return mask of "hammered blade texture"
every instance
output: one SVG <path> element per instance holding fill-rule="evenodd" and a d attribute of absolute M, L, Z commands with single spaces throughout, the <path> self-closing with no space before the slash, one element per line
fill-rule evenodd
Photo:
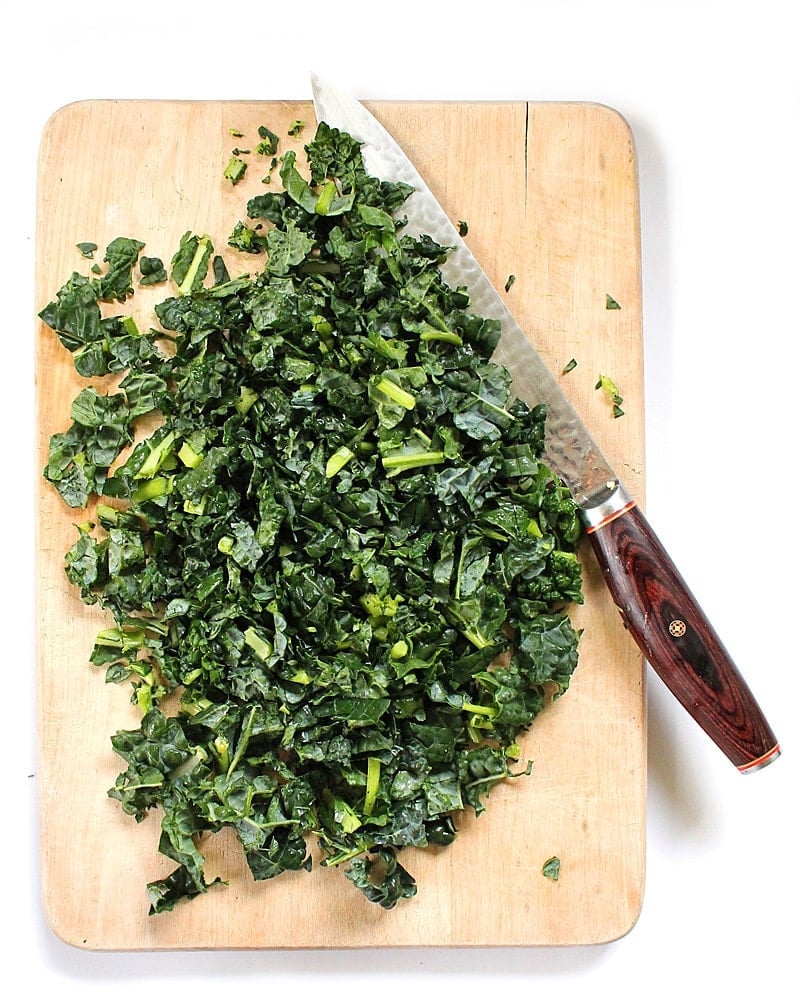
<path fill-rule="evenodd" d="M 476 315 L 500 321 L 502 334 L 492 360 L 508 369 L 512 376 L 512 393 L 530 406 L 543 403 L 547 408 L 545 462 L 564 479 L 578 505 L 582 505 L 606 491 L 610 482 L 618 482 L 616 476 L 547 368 L 439 203 L 402 149 L 387 131 L 361 103 L 315 76 L 311 80 L 316 118 L 346 132 L 362 143 L 362 153 L 366 170 L 379 179 L 404 182 L 415 190 L 403 205 L 403 214 L 409 219 L 404 231 L 414 236 L 426 234 L 439 244 L 452 249 L 442 269 L 446 281 L 453 286 L 465 286 L 471 298 L 471 308 Z"/>

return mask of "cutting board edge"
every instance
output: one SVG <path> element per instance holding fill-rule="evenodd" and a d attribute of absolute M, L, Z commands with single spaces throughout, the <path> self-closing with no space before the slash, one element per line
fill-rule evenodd
<path fill-rule="evenodd" d="M 261 946 L 204 943 L 188 946 L 175 944 L 130 946 L 106 944 L 93 946 L 72 937 L 56 916 L 45 898 L 45 911 L 49 926 L 55 935 L 66 944 L 81 948 L 99 951 L 111 951 L 123 949 L 129 951 L 173 950 L 177 948 L 197 948 L 246 950 L 251 949 L 277 950 L 289 948 L 299 949 L 381 947 L 393 948 L 412 947 L 532 947 L 548 945 L 606 944 L 620 939 L 628 934 L 637 923 L 641 912 L 644 889 L 644 873 L 642 868 L 639 900 L 626 916 L 624 921 L 600 938 L 569 939 L 534 942 L 523 941 L 491 942 L 486 940 L 464 941 L 447 941 L 422 943 L 418 941 L 397 941 L 377 946 L 363 946 L 359 944 L 303 945 L 296 942 Z M 544 105 L 596 107 L 605 111 L 618 118 L 630 129 L 624 117 L 613 107 L 593 102 L 519 102 L 510 100 L 505 102 L 450 102 L 454 104 L 507 104 Z M 53 113 L 51 120 L 74 106 L 106 104 L 143 104 L 163 103 L 144 99 L 84 99 L 62 106 Z M 642 774 L 642 802 L 646 802 L 646 774 Z M 209 104 L 204 101 L 177 101 L 173 104 Z M 235 100 L 216 103 L 234 106 L 243 102 Z M 646 835 L 642 833 L 642 847 L 643 859 L 646 845 Z M 404 104 L 434 104 L 438 102 L 404 102 Z M 281 104 L 304 104 L 301 98 L 296 102 L 281 102 Z M 373 102 L 376 106 L 387 102 Z M 43 130 L 42 146 L 46 138 Z M 641 283 L 641 268 L 638 276 Z M 643 753 L 647 747 L 643 742 Z"/>

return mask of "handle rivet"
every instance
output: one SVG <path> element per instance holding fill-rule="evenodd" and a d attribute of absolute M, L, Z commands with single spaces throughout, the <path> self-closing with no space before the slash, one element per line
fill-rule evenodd
<path fill-rule="evenodd" d="M 686 626 L 685 622 L 679 619 L 672 620 L 668 627 L 669 633 L 674 637 L 682 637 L 686 632 Z"/>

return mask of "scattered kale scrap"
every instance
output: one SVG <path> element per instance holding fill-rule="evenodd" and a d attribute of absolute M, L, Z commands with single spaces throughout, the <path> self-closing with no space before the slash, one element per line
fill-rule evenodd
<path fill-rule="evenodd" d="M 614 418 L 622 417 L 625 414 L 622 408 L 623 399 L 619 390 L 615 382 L 608 375 L 600 374 L 595 385 L 595 390 L 602 390 L 605 395 L 609 398 L 612 404 L 612 413 Z"/>
<path fill-rule="evenodd" d="M 100 302 L 127 298 L 141 242 L 120 238 L 106 251 L 107 272 L 93 279 L 74 274 L 39 315 L 58 335 L 84 377 L 121 374 L 114 393 L 85 388 L 73 402 L 69 431 L 53 436 L 45 476 L 72 508 L 95 502 L 66 558 L 66 575 L 87 604 L 99 604 L 114 620 L 99 634 L 90 657 L 111 682 L 127 681 L 141 713 L 140 727 L 115 734 L 112 746 L 127 765 L 108 794 L 138 821 L 156 806 L 163 810 L 159 850 L 178 866 L 167 878 L 148 884 L 153 914 L 208 889 L 199 837 L 232 826 L 255 880 L 312 867 L 306 839 L 316 838 L 323 866 L 337 866 L 371 900 L 388 909 L 417 889 L 397 857 L 401 848 L 451 844 L 461 809 L 480 814 L 494 784 L 524 772 L 517 740 L 548 701 L 566 690 L 577 661 L 578 636 L 566 608 L 582 601 L 576 514 L 566 490 L 540 460 L 546 411 L 509 398 L 509 373 L 489 360 L 499 336 L 497 323 L 472 315 L 466 291 L 446 285 L 438 269 L 449 249 L 403 234 L 402 207 L 410 189 L 366 175 L 357 142 L 322 123 L 307 148 L 311 177 L 303 177 L 291 150 L 281 157 L 282 190 L 253 197 L 236 232 L 239 247 L 248 229 L 262 271 L 232 279 L 207 235 L 185 234 L 170 264 L 173 293 L 155 308 L 159 327 L 142 334 L 131 317 L 101 315 Z M 157 431 L 137 436 L 136 421 L 154 412 Z"/>
<path fill-rule="evenodd" d="M 561 863 L 559 857 L 553 856 L 546 860 L 542 867 L 542 872 L 543 876 L 552 880 L 553 881 L 558 881 L 560 872 L 560 867 Z"/>

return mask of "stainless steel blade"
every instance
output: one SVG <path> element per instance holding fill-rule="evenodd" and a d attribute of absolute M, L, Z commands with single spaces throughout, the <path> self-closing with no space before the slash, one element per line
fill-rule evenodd
<path fill-rule="evenodd" d="M 547 408 L 545 460 L 563 479 L 579 506 L 598 505 L 621 485 L 619 480 L 527 336 L 521 329 L 440 204 L 399 145 L 371 113 L 357 100 L 314 75 L 311 80 L 316 119 L 348 133 L 361 142 L 364 164 L 369 173 L 383 180 L 404 182 L 415 189 L 404 205 L 403 214 L 409 219 L 405 231 L 414 235 L 426 234 L 442 246 L 453 248 L 442 268 L 443 275 L 451 285 L 467 287 L 475 314 L 500 321 L 502 334 L 493 359 L 508 369 L 512 377 L 512 392 L 529 405 L 544 404 Z"/>

